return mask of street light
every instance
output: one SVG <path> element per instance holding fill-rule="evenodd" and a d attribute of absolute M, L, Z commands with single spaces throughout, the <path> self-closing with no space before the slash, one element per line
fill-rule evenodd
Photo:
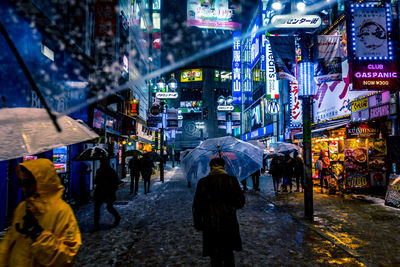
<path fill-rule="evenodd" d="M 282 9 L 282 7 L 283 7 L 281 2 L 279 0 L 275 0 L 272 4 L 271 6 L 272 8 L 273 9 L 277 11 Z"/>
<path fill-rule="evenodd" d="M 217 110 L 221 112 L 226 112 L 228 119 L 227 117 L 226 133 L 230 135 L 232 132 L 231 112 L 234 110 L 234 106 L 232 105 L 233 101 L 233 97 L 231 96 L 229 96 L 225 98 L 224 96 L 220 96 L 219 98 L 218 96 L 217 103 L 218 103 Z"/>
<path fill-rule="evenodd" d="M 174 91 L 177 89 L 178 85 L 177 81 L 175 80 L 177 79 L 171 78 L 168 82 L 168 88 Z"/>
<path fill-rule="evenodd" d="M 296 6 L 299 11 L 304 11 L 306 7 L 306 4 L 301 0 L 297 2 Z"/>

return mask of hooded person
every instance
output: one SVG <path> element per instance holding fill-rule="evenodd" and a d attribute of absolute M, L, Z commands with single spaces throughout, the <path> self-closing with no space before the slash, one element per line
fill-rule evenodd
<path fill-rule="evenodd" d="M 12 222 L 0 244 L 0 266 L 17 266 L 21 267 L 28 266 L 72 266 L 74 258 L 77 254 L 82 243 L 81 238 L 80 230 L 73 212 L 69 205 L 62 198 L 64 188 L 62 185 L 53 163 L 47 159 L 38 159 L 25 162 L 18 165 L 16 169 L 25 199 L 16 208 Z"/>
<path fill-rule="evenodd" d="M 221 158 L 215 158 L 210 161 L 210 171 L 209 175 L 199 180 L 197 186 L 192 208 L 195 229 L 203 232 L 203 256 L 210 256 L 212 266 L 234 266 L 234 259 L 233 250 L 238 251 L 242 251 L 242 243 L 240 235 L 239 225 L 236 214 L 236 210 L 242 208 L 245 203 L 245 197 L 237 179 L 229 175 L 225 172 L 225 161 Z"/>

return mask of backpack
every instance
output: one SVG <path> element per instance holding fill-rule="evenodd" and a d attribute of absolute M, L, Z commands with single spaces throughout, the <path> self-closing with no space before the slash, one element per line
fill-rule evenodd
<path fill-rule="evenodd" d="M 318 159 L 315 164 L 315 169 L 318 170 L 322 170 L 322 161 L 319 159 Z"/>

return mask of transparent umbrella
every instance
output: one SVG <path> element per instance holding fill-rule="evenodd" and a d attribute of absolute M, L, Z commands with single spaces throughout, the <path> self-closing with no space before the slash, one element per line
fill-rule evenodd
<path fill-rule="evenodd" d="M 183 159 L 182 164 L 184 170 L 187 175 L 187 182 L 197 183 L 198 179 L 207 176 L 210 170 L 209 165 L 210 160 L 214 158 L 220 157 L 224 159 L 226 163 L 226 170 L 229 175 L 233 175 L 240 181 L 247 177 L 262 167 L 263 155 L 263 150 L 253 145 L 230 136 L 208 139 L 194 149 Z"/>
<path fill-rule="evenodd" d="M 299 146 L 298 146 L 295 144 L 283 142 L 274 142 L 276 143 L 271 143 L 267 148 L 266 155 L 270 157 L 271 157 L 271 155 L 279 153 L 283 154 L 287 154 L 292 153 L 296 151 L 299 152 L 300 150 Z"/>
<path fill-rule="evenodd" d="M 7 160 L 24 156 L 32 155 L 50 150 L 54 148 L 95 139 L 99 136 L 81 121 L 75 120 L 67 116 L 58 116 L 57 121 L 61 129 L 61 133 L 57 131 L 53 123 L 50 119 L 45 109 L 33 108 L 4 108 L 0 110 L 0 161 Z M 56 117 L 59 114 L 55 113 Z"/>

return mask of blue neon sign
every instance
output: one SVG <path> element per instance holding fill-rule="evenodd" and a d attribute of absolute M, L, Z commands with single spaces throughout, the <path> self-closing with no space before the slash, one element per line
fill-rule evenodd
<path fill-rule="evenodd" d="M 260 25 L 260 19 L 258 15 L 253 25 L 251 32 L 252 33 L 250 39 L 251 46 L 250 57 L 250 68 L 254 68 L 253 67 L 259 58 L 260 56 L 260 33 L 258 33 L 258 32 Z"/>
<path fill-rule="evenodd" d="M 232 37 L 233 35 L 233 44 L 232 71 L 232 91 L 233 103 L 231 104 L 235 105 L 242 104 L 242 90 L 241 69 L 241 45 L 240 32 L 233 32 Z"/>

